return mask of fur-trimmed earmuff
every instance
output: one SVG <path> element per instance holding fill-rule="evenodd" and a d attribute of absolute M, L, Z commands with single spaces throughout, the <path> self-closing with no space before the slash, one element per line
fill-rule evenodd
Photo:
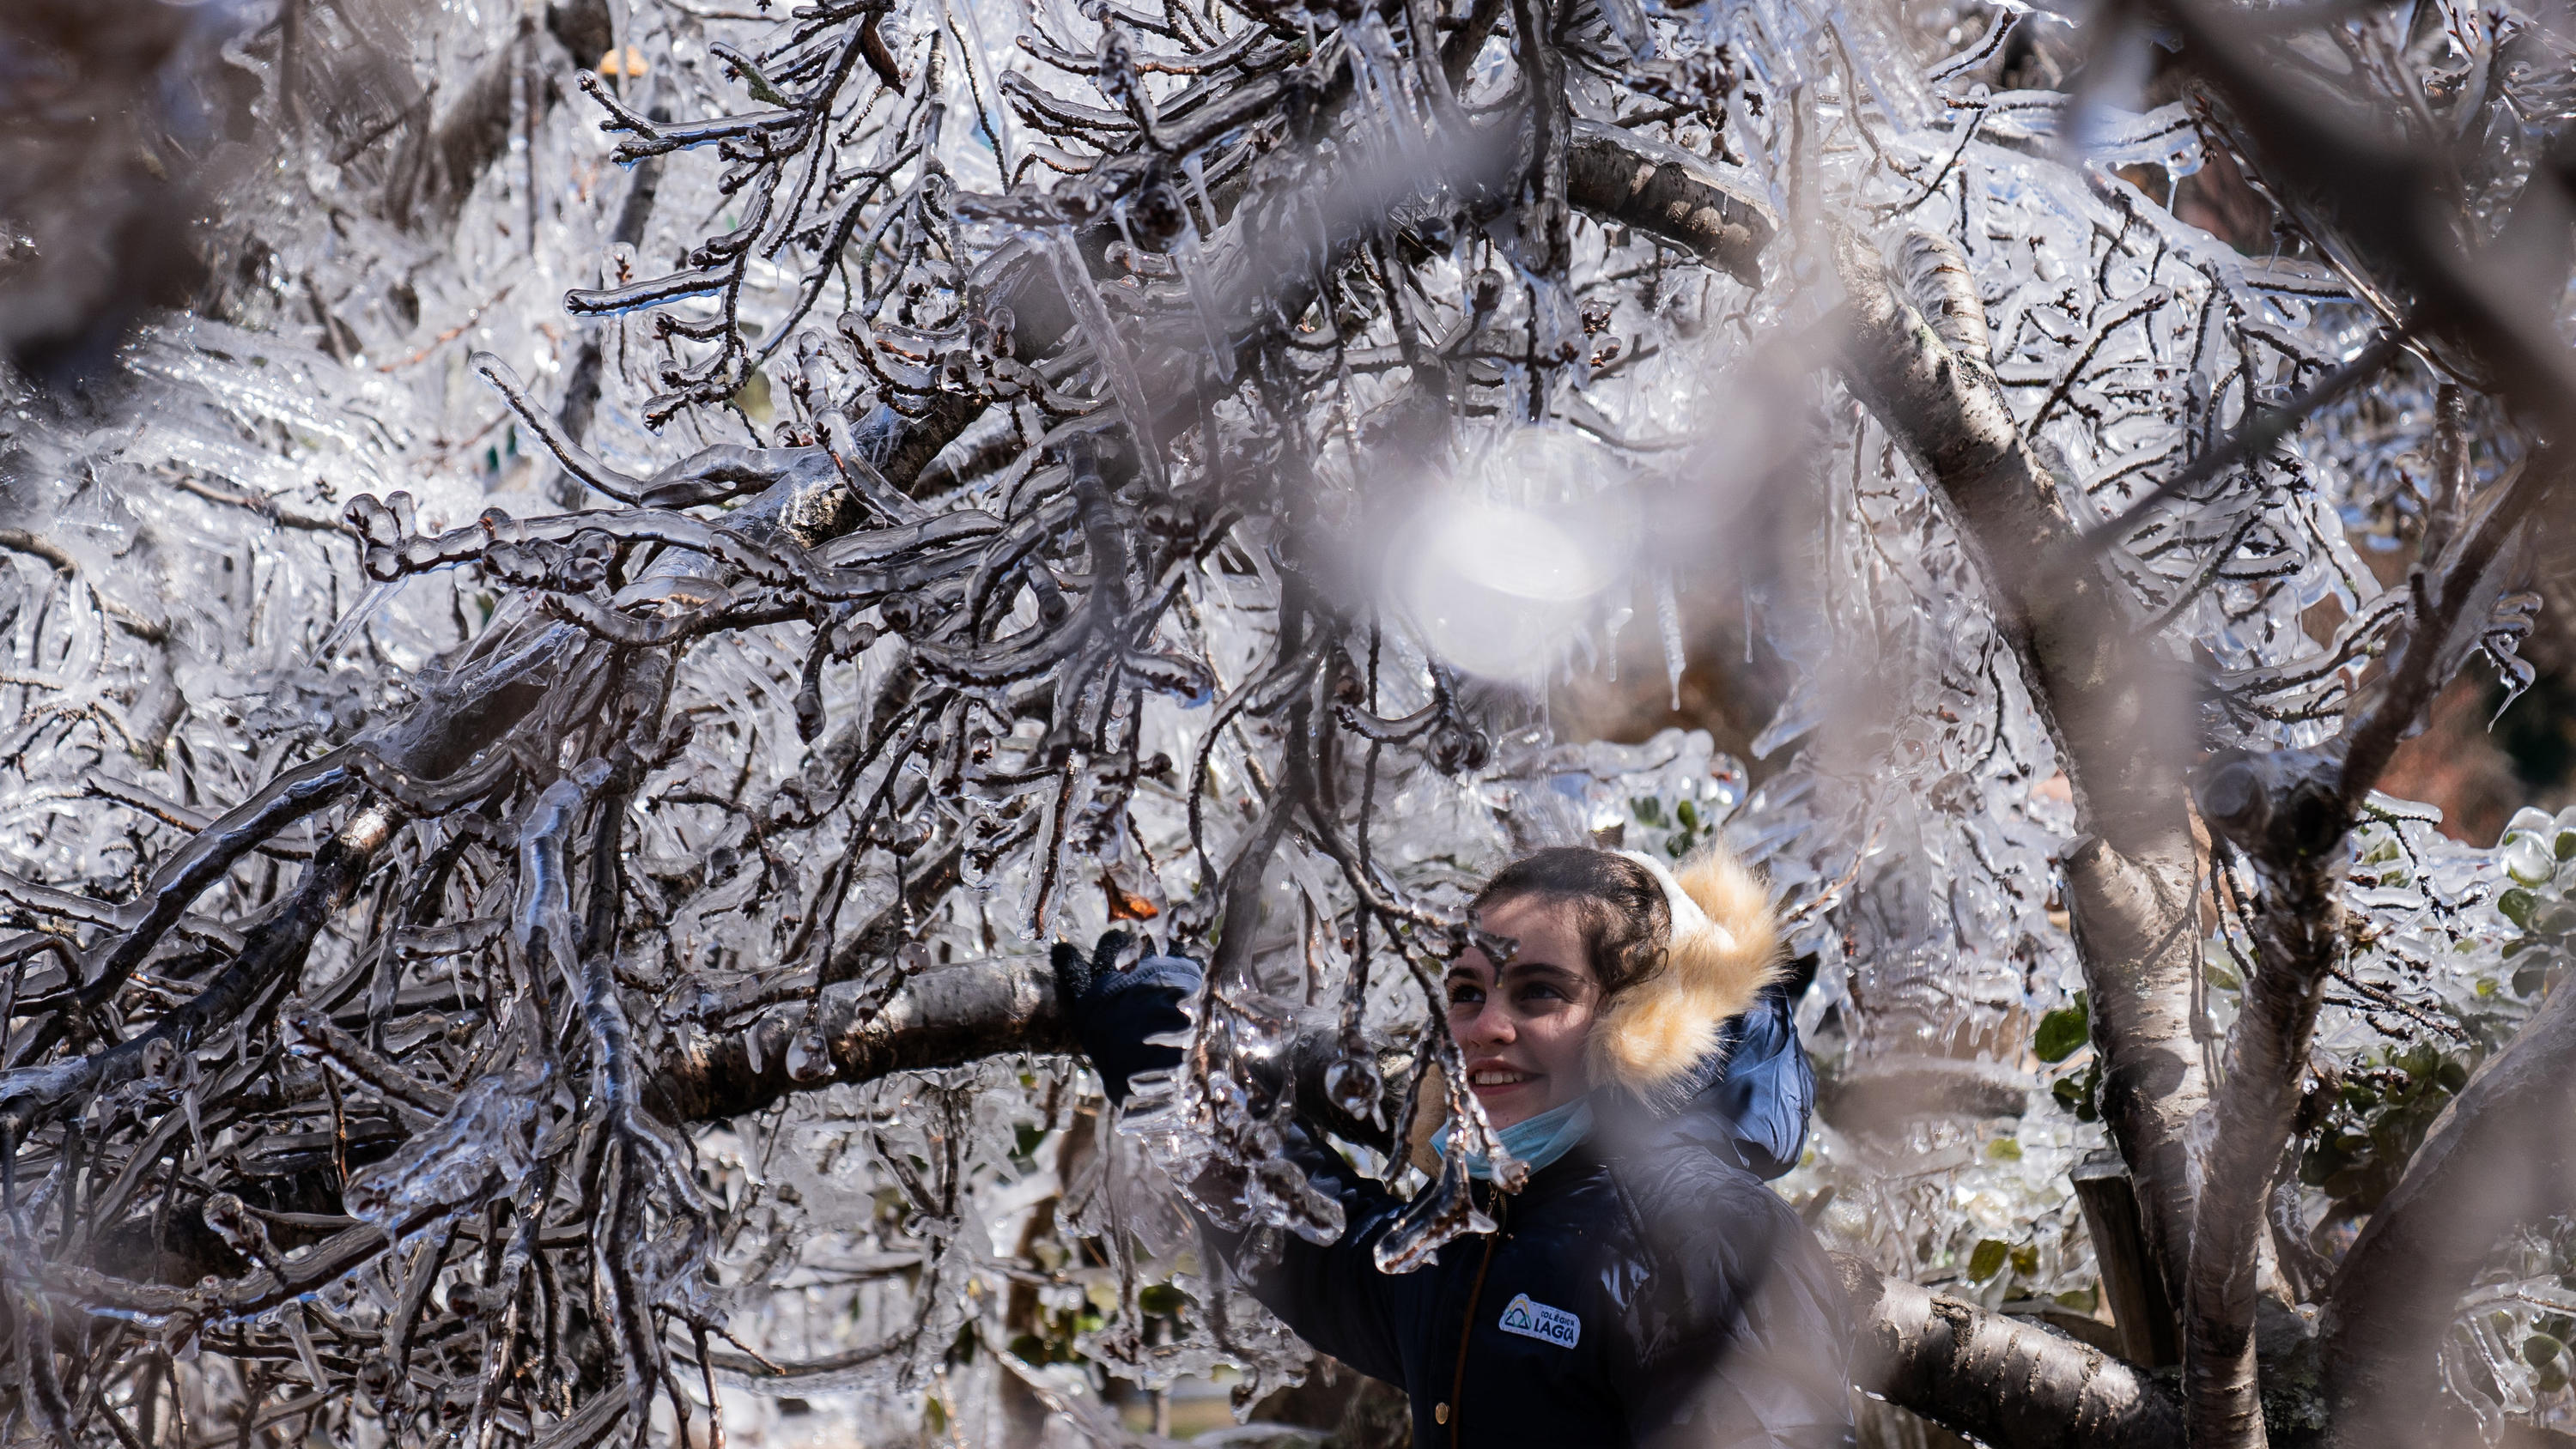
<path fill-rule="evenodd" d="M 1622 852 L 1659 878 L 1673 912 L 1673 931 L 1663 968 L 1613 997 L 1587 1042 L 1587 1056 L 1595 1083 L 1617 1082 L 1651 1103 L 1691 1076 L 1716 1049 L 1722 1024 L 1749 1008 L 1782 968 L 1778 927 L 1763 885 L 1722 846 L 1711 844 L 1670 871 L 1647 855 Z"/>

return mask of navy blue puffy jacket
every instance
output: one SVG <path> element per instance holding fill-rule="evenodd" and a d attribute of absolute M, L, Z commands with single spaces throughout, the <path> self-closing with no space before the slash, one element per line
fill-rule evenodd
<path fill-rule="evenodd" d="M 1731 1123 L 1702 1111 L 1658 1121 L 1611 1093 L 1601 1096 L 1602 1128 L 1511 1196 L 1477 1188 L 1499 1232 L 1451 1241 L 1428 1266 L 1404 1276 L 1380 1273 L 1370 1253 L 1404 1205 L 1304 1137 L 1290 1147 L 1317 1185 L 1340 1199 L 1350 1226 L 1330 1247 L 1288 1238 L 1279 1262 L 1253 1276 L 1251 1291 L 1303 1339 L 1360 1371 L 1403 1387 L 1411 1400 L 1415 1449 L 1608 1445 L 1679 1449 L 1832 1449 L 1850 1443 L 1847 1313 L 1833 1271 L 1807 1228 L 1780 1198 L 1734 1161 Z"/>
<path fill-rule="evenodd" d="M 1455 1240 L 1415 1274 L 1381 1274 L 1371 1253 L 1404 1204 L 1302 1134 L 1289 1149 L 1319 1187 L 1341 1200 L 1349 1227 L 1329 1248 L 1288 1238 L 1280 1263 L 1254 1276 L 1252 1292 L 1310 1344 L 1409 1393 L 1416 1448 L 1601 1445 L 1702 1449 L 1838 1449 L 1851 1441 L 1848 1377 L 1851 1330 L 1836 1277 L 1809 1229 L 1761 1182 L 1794 1168 L 1803 1150 L 1816 1084 L 1794 1026 L 1795 988 L 1784 983 L 1726 1025 L 1706 1083 L 1668 1120 L 1657 1120 L 1619 1091 L 1596 1094 L 1597 1134 L 1508 1197 L 1478 1188 L 1498 1233 Z"/>

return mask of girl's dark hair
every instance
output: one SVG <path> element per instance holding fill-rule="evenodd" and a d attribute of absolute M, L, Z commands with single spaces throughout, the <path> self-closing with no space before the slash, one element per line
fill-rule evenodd
<path fill-rule="evenodd" d="M 1521 858 L 1501 870 L 1475 895 L 1469 910 L 1478 917 L 1491 906 L 1529 896 L 1572 905 L 1592 969 L 1607 998 L 1651 977 L 1665 965 L 1672 923 L 1671 908 L 1660 883 L 1642 865 L 1614 852 L 1584 847 L 1550 847 Z"/>

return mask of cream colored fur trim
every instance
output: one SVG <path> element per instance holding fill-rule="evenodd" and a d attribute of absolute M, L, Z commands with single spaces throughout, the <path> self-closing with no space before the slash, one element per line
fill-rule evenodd
<path fill-rule="evenodd" d="M 1714 1049 L 1721 1024 L 1747 1009 L 1782 968 L 1778 928 L 1762 884 L 1722 846 L 1712 845 L 1694 854 L 1669 875 L 1698 912 L 1676 912 L 1675 931 L 1663 969 L 1615 997 L 1591 1033 L 1586 1052 L 1595 1082 L 1614 1081 L 1647 1096 L 1679 1079 Z"/>

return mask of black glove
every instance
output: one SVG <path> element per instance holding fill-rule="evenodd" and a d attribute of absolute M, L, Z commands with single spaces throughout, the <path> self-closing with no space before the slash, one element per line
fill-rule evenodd
<path fill-rule="evenodd" d="M 1117 961 L 1135 941 L 1127 932 L 1112 930 L 1102 935 L 1088 960 L 1072 943 L 1056 943 L 1051 954 L 1061 1006 L 1078 1044 L 1100 1076 L 1112 1107 L 1123 1104 L 1135 1074 L 1178 1067 L 1184 1054 L 1180 1047 L 1148 1043 L 1147 1038 L 1187 1030 L 1192 1023 L 1180 1003 L 1198 993 L 1205 979 L 1201 966 L 1185 958 L 1169 956 L 1146 957 L 1130 969 L 1120 970 Z"/>

